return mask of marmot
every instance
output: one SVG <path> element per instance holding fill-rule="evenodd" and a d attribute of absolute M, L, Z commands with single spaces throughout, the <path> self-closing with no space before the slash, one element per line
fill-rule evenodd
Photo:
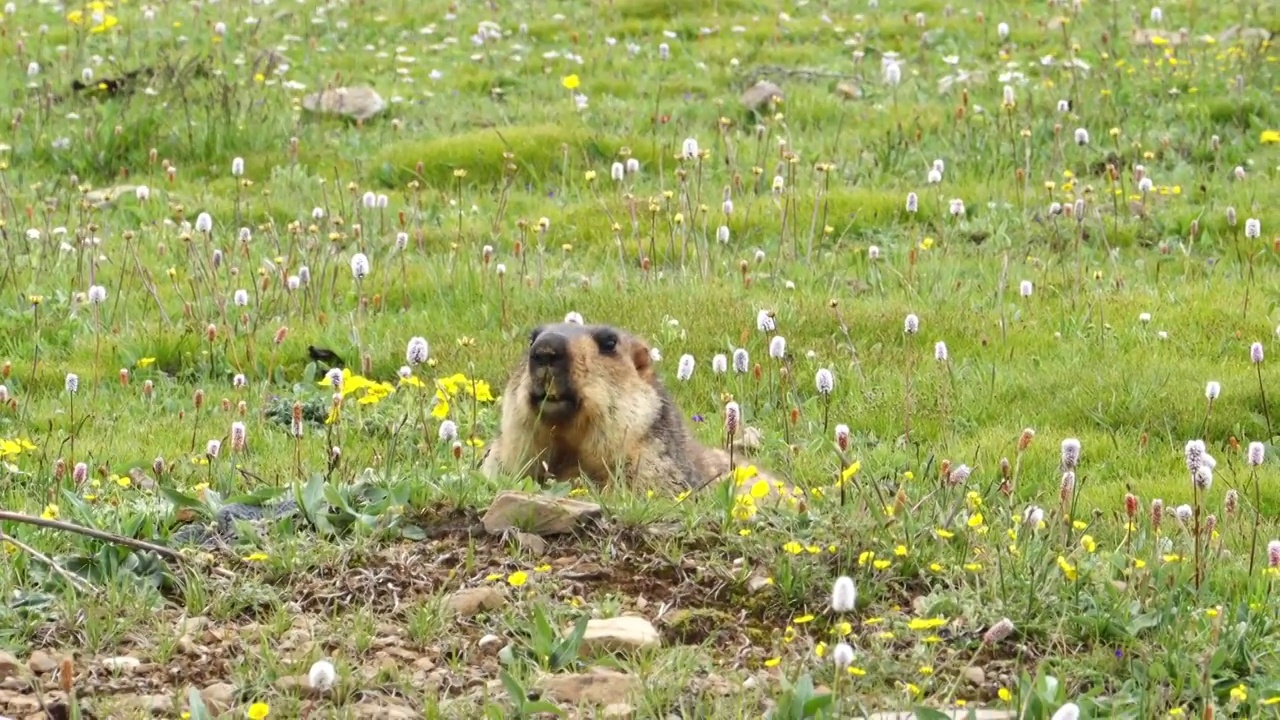
<path fill-rule="evenodd" d="M 694 437 L 678 406 L 654 371 L 650 349 L 642 339 L 611 326 L 559 323 L 540 326 L 530 333 L 528 349 L 514 369 L 504 392 L 500 427 L 481 463 L 481 471 L 490 479 L 501 473 L 513 476 L 528 475 L 537 480 L 571 480 L 582 475 L 599 484 L 618 480 L 634 491 L 663 490 L 678 492 L 699 488 L 732 472 L 728 452 L 703 445 Z M 760 477 L 773 481 L 767 473 L 759 470 Z"/>

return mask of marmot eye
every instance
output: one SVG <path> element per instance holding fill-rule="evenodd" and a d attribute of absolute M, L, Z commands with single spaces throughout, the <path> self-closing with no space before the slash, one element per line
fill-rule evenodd
<path fill-rule="evenodd" d="M 601 353 L 606 354 L 611 354 L 616 350 L 618 342 L 618 336 L 610 332 L 605 332 L 595 336 L 596 343 Z"/>

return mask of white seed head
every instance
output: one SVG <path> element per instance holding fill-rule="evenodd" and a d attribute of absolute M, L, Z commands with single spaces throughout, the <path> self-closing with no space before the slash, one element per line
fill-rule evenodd
<path fill-rule="evenodd" d="M 370 270 L 369 260 L 364 253 L 357 253 L 350 259 L 350 265 L 353 277 L 359 281 L 368 275 Z"/>
<path fill-rule="evenodd" d="M 831 600 L 832 610 L 837 613 L 845 613 L 853 611 L 856 605 L 857 593 L 855 584 L 851 577 L 841 575 L 836 579 L 833 585 Z"/>
<path fill-rule="evenodd" d="M 718 374 L 722 374 L 727 371 L 728 363 L 727 356 L 721 353 L 713 356 L 712 363 L 712 372 Z"/>
<path fill-rule="evenodd" d="M 771 358 L 780 360 L 785 358 L 786 352 L 786 340 L 781 336 L 774 336 L 769 343 L 769 354 Z"/>
<path fill-rule="evenodd" d="M 1205 397 L 1210 401 L 1216 400 L 1220 396 L 1221 388 L 1220 383 L 1216 381 L 1210 381 L 1206 384 L 1205 393 Z"/>
<path fill-rule="evenodd" d="M 842 670 L 852 664 L 855 656 L 854 651 L 848 643 L 840 642 L 833 649 L 831 655 L 832 661 L 838 669 Z"/>
<path fill-rule="evenodd" d="M 694 371 L 695 361 L 694 357 L 690 354 L 684 354 L 678 359 L 677 372 L 677 379 L 683 381 L 688 381 L 691 377 Z"/>
<path fill-rule="evenodd" d="M 834 376 L 831 370 L 824 368 L 820 368 L 815 375 L 815 385 L 818 393 L 825 396 L 830 394 L 834 388 Z"/>
<path fill-rule="evenodd" d="M 337 678 L 336 670 L 333 664 L 327 660 L 321 660 L 314 663 L 311 667 L 308 673 L 308 681 L 311 688 L 315 690 L 323 692 L 331 689 L 336 682 Z"/>
<path fill-rule="evenodd" d="M 1265 447 L 1263 443 L 1254 441 L 1248 445 L 1247 456 L 1249 466 L 1256 467 L 1262 465 L 1265 457 Z"/>
<path fill-rule="evenodd" d="M 415 336 L 408 342 L 406 350 L 406 360 L 411 366 L 415 365 L 419 365 L 427 362 L 429 354 L 429 346 L 424 337 Z"/>

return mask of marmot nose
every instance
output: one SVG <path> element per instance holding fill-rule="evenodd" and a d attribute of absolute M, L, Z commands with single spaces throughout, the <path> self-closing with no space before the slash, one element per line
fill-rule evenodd
<path fill-rule="evenodd" d="M 544 333 L 535 340 L 530 349 L 529 354 L 531 364 L 537 367 L 543 367 L 553 365 L 567 356 L 568 348 L 568 340 L 564 336 L 551 333 Z"/>

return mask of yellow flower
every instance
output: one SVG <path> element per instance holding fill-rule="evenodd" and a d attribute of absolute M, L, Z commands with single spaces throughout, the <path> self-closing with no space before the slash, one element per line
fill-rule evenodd
<path fill-rule="evenodd" d="M 526 572 L 522 571 L 516 571 L 507 578 L 507 583 L 514 587 L 518 587 L 522 586 L 527 582 L 528 576 Z"/>
<path fill-rule="evenodd" d="M 262 720 L 268 716 L 270 711 L 269 705 L 267 703 L 257 702 L 251 705 L 247 713 L 249 720 Z"/>
<path fill-rule="evenodd" d="M 1081 539 L 1081 547 L 1088 553 L 1095 553 L 1097 546 L 1091 535 L 1084 535 Z"/>
<path fill-rule="evenodd" d="M 734 519 L 743 522 L 751 519 L 756 514 L 757 510 L 754 501 L 751 496 L 745 495 L 738 495 L 735 500 L 734 506 L 731 514 Z"/>
<path fill-rule="evenodd" d="M 933 618 L 914 618 L 908 622 L 908 628 L 912 630 L 918 631 L 934 629 L 945 625 L 948 620 L 938 617 Z"/>
<path fill-rule="evenodd" d="M 118 20 L 116 16 L 112 15 L 102 15 L 102 22 L 90 29 L 90 33 L 99 34 L 105 32 L 118 24 Z"/>
<path fill-rule="evenodd" d="M 766 480 L 761 479 L 753 483 L 750 489 L 750 498 L 757 499 L 763 498 L 769 494 L 770 486 Z"/>
<path fill-rule="evenodd" d="M 244 557 L 243 560 L 247 562 L 259 562 L 267 560 L 269 557 L 266 553 L 260 552 L 255 552 Z"/>
<path fill-rule="evenodd" d="M 1012 694 L 1008 688 L 1001 687 L 998 691 L 998 695 L 999 699 L 1005 702 L 1010 702 L 1012 699 Z"/>
<path fill-rule="evenodd" d="M 59 515 L 59 507 L 55 504 L 48 504 L 45 508 L 41 515 L 42 519 L 51 520 L 57 519 Z"/>
<path fill-rule="evenodd" d="M 793 555 L 797 555 L 803 552 L 803 546 L 795 541 L 791 541 L 783 545 L 782 549 L 786 552 Z"/>
<path fill-rule="evenodd" d="M 577 89 L 580 85 L 580 79 L 576 74 L 572 74 L 562 78 L 562 84 L 566 89 L 573 90 Z"/>
<path fill-rule="evenodd" d="M 874 559 L 875 555 L 874 551 L 863 551 L 859 556 L 857 560 L 858 565 L 861 566 L 865 565 L 869 562 Z"/>
<path fill-rule="evenodd" d="M 933 667 L 927 665 L 919 668 L 919 672 L 920 674 L 928 676 L 933 674 Z"/>
<path fill-rule="evenodd" d="M 549 564 L 544 563 L 544 564 L 535 567 L 535 572 L 544 573 L 550 571 L 552 566 Z"/>
<path fill-rule="evenodd" d="M 891 561 L 887 560 L 877 560 L 873 562 L 873 567 L 878 570 L 882 570 L 887 568 L 891 565 Z"/>
<path fill-rule="evenodd" d="M 1072 524 L 1074 529 L 1078 531 L 1083 530 L 1087 527 L 1086 523 L 1079 520 L 1075 520 Z"/>
<path fill-rule="evenodd" d="M 779 665 L 781 661 L 780 657 L 774 657 L 768 659 L 764 661 L 764 666 L 770 668 L 775 667 Z"/>
<path fill-rule="evenodd" d="M 137 362 L 137 368 L 144 368 L 148 367 L 154 363 L 156 359 L 153 357 L 146 357 L 140 358 Z"/>
<path fill-rule="evenodd" d="M 432 417 L 439 419 L 443 419 L 447 417 L 449 413 L 449 405 L 447 401 L 439 400 L 433 405 L 431 413 Z"/>
<path fill-rule="evenodd" d="M 1064 576 L 1070 581 L 1076 580 L 1078 576 L 1077 573 L 1076 568 L 1069 563 L 1063 556 L 1059 555 L 1056 560 L 1059 567 Z"/>
<path fill-rule="evenodd" d="M 973 528 L 978 528 L 982 526 L 984 519 L 982 513 L 975 513 L 974 515 L 970 516 L 967 522 L 968 527 Z"/>
<path fill-rule="evenodd" d="M 852 625 L 847 621 L 840 621 L 831 632 L 841 637 L 845 637 L 852 633 Z"/>
<path fill-rule="evenodd" d="M 793 621 L 794 624 L 803 624 L 808 623 L 814 620 L 816 616 L 809 614 L 808 614 L 795 618 Z"/>
<path fill-rule="evenodd" d="M 856 461 L 842 471 L 841 478 L 841 484 L 846 483 L 859 473 L 861 467 L 860 462 Z"/>
<path fill-rule="evenodd" d="M 1242 703 L 1246 701 L 1248 697 L 1247 689 L 1244 684 L 1239 684 L 1230 690 L 1230 698 L 1234 701 Z"/>
<path fill-rule="evenodd" d="M 860 668 L 852 666 L 848 666 L 847 672 L 852 676 L 856 676 L 860 677 L 866 675 L 866 671 Z"/>
<path fill-rule="evenodd" d="M 894 551 L 896 556 L 905 557 L 908 553 L 908 548 L 904 545 L 897 545 Z"/>
<path fill-rule="evenodd" d="M 1280 144 L 1280 131 L 1274 130 L 1265 130 L 1261 132 L 1260 141 L 1263 144 Z"/>
<path fill-rule="evenodd" d="M 816 656 L 820 658 L 824 657 L 826 653 L 827 647 L 826 643 L 819 641 L 815 646 L 814 651 Z"/>

